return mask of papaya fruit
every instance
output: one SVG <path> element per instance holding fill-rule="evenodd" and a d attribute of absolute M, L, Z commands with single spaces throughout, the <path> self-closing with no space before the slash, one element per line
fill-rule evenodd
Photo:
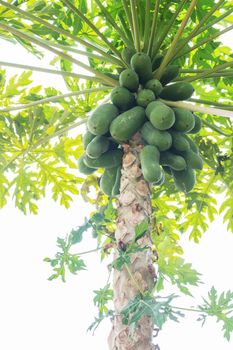
<path fill-rule="evenodd" d="M 96 170 L 95 168 L 91 168 L 87 166 L 84 162 L 85 157 L 85 153 L 81 155 L 78 160 L 78 169 L 80 173 L 87 175 L 94 173 Z"/>
<path fill-rule="evenodd" d="M 172 175 L 174 179 L 175 184 L 178 190 L 183 192 L 186 193 L 190 192 L 193 188 L 195 186 L 196 178 L 195 172 L 192 168 L 188 167 L 184 170 L 180 171 L 176 171 L 172 170 Z"/>
<path fill-rule="evenodd" d="M 167 166 L 174 170 L 179 171 L 183 170 L 185 169 L 187 165 L 185 160 L 182 156 L 174 154 L 168 151 L 166 151 L 160 153 L 160 164 L 163 166 Z"/>
<path fill-rule="evenodd" d="M 116 118 L 115 118 L 111 124 L 110 128 L 110 132 L 112 137 L 119 142 L 123 142 L 128 140 L 129 139 L 140 129 L 143 124 L 145 120 L 145 112 L 144 108 L 140 106 L 137 106 L 121 114 Z"/>
<path fill-rule="evenodd" d="M 148 89 L 141 89 L 137 94 L 136 100 L 138 105 L 143 107 L 146 108 L 149 103 L 155 100 L 155 96 L 153 92 L 154 91 L 152 91 Z"/>
<path fill-rule="evenodd" d="M 172 146 L 175 150 L 180 151 L 188 151 L 190 149 L 190 145 L 188 141 L 186 139 L 181 132 L 171 131 L 170 131 L 172 138 Z"/>
<path fill-rule="evenodd" d="M 87 130 L 83 136 L 82 139 L 83 144 L 84 148 L 85 150 L 87 146 L 87 145 L 97 136 L 93 134 L 88 130 Z"/>
<path fill-rule="evenodd" d="M 102 154 L 99 158 L 95 159 L 91 158 L 86 155 L 85 155 L 84 159 L 84 163 L 89 167 L 96 169 L 101 168 L 111 168 L 115 167 L 120 166 L 122 161 L 123 152 L 121 149 L 117 149 L 115 150 L 110 150 Z"/>
<path fill-rule="evenodd" d="M 178 65 L 168 65 L 164 70 L 160 79 L 161 84 L 164 85 L 168 84 L 170 82 L 174 79 L 179 75 L 180 69 Z"/>
<path fill-rule="evenodd" d="M 139 78 L 137 74 L 134 70 L 130 69 L 126 69 L 120 74 L 119 78 L 119 82 L 120 86 L 127 88 L 128 90 L 132 92 L 136 92 L 138 90 L 139 86 Z"/>
<path fill-rule="evenodd" d="M 159 161 L 160 153 L 157 147 L 151 145 L 147 145 L 145 146 L 144 146 L 140 153 L 140 159 L 142 172 L 145 180 L 151 183 L 155 183 L 159 181 L 161 178 L 162 174 L 162 170 L 159 164 Z"/>
<path fill-rule="evenodd" d="M 175 122 L 175 115 L 173 110 L 169 107 L 163 103 L 159 101 L 153 101 L 147 106 L 146 111 L 146 115 L 154 127 L 160 130 L 166 130 L 172 127 Z"/>
<path fill-rule="evenodd" d="M 193 169 L 195 169 L 202 170 L 203 166 L 203 161 L 199 154 L 198 154 L 194 152 L 190 149 L 190 150 L 181 153 L 182 156 L 185 160 L 187 164 L 187 166 Z"/>
<path fill-rule="evenodd" d="M 194 129 L 192 129 L 188 132 L 191 134 L 195 134 L 199 132 L 201 130 L 202 126 L 202 121 L 200 117 L 198 115 L 194 114 L 193 114 L 195 122 L 195 124 L 193 128 Z"/>
<path fill-rule="evenodd" d="M 132 69 L 138 74 L 140 83 L 143 84 L 145 84 L 148 80 L 152 79 L 152 65 L 150 57 L 146 54 L 142 52 L 138 52 L 133 55 L 130 62 Z"/>
<path fill-rule="evenodd" d="M 166 86 L 164 87 L 159 96 L 164 99 L 174 101 L 185 100 L 189 99 L 192 95 L 194 91 L 194 89 L 192 85 L 190 83 L 186 82 L 178 82 Z"/>
<path fill-rule="evenodd" d="M 152 90 L 156 98 L 158 97 L 163 88 L 162 85 L 159 80 L 155 79 L 152 79 L 148 81 L 147 82 L 145 86 L 146 89 L 148 89 Z"/>
<path fill-rule="evenodd" d="M 116 180 L 112 189 L 112 196 L 115 196 L 120 194 L 120 188 L 121 172 L 121 167 L 120 165 L 117 169 L 116 178 Z"/>
<path fill-rule="evenodd" d="M 150 122 L 146 122 L 141 129 L 140 132 L 144 140 L 149 144 L 155 146 L 160 150 L 158 151 L 163 151 L 167 150 L 171 147 L 172 143 L 172 138 L 169 132 L 165 131 L 161 131 L 157 129 L 156 130 Z"/>
<path fill-rule="evenodd" d="M 173 126 L 173 129 L 181 132 L 186 133 L 193 129 L 193 128 L 195 124 L 195 120 L 193 114 L 189 111 L 182 108 L 173 108 L 173 110 L 175 114 L 175 122 Z"/>
<path fill-rule="evenodd" d="M 199 154 L 199 150 L 198 147 L 192 139 L 187 136 L 188 135 L 183 134 L 183 137 L 185 137 L 185 139 L 189 142 L 190 148 L 194 153 Z"/>
<path fill-rule="evenodd" d="M 109 149 L 110 143 L 110 142 L 107 137 L 103 136 L 96 136 L 88 145 L 86 149 L 86 153 L 88 156 L 89 157 L 94 159 L 98 158 Z"/>
<path fill-rule="evenodd" d="M 156 54 L 152 61 L 152 69 L 153 71 L 157 69 L 161 64 L 164 57 L 162 54 L 158 53 L 159 54 Z"/>
<path fill-rule="evenodd" d="M 116 181 L 116 178 L 118 167 L 114 167 L 114 168 L 105 169 L 105 170 L 100 180 L 100 187 L 103 192 L 108 196 L 111 196 L 114 185 Z"/>
<path fill-rule="evenodd" d="M 125 111 L 131 108 L 135 105 L 135 98 L 133 94 L 127 89 L 123 87 L 116 87 L 111 91 L 110 98 L 112 103 L 120 109 L 118 110 Z"/>
<path fill-rule="evenodd" d="M 118 108 L 115 105 L 108 103 L 99 106 L 93 111 L 87 121 L 87 125 L 88 129 L 92 134 L 97 135 L 102 135 L 106 134 L 109 130 L 110 125 L 114 118 L 118 116 L 119 112 Z"/>
<path fill-rule="evenodd" d="M 136 52 L 137 51 L 133 48 L 129 47 L 126 47 L 122 50 L 121 55 L 122 59 L 127 63 L 130 64 L 130 61 L 132 57 Z"/>

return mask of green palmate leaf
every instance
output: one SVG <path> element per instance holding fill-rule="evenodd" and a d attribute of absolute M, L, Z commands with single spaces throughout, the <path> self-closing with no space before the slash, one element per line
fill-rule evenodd
<path fill-rule="evenodd" d="M 144 219 L 144 220 L 135 227 L 135 241 L 136 241 L 142 237 L 144 236 L 147 231 L 149 227 L 149 223 L 147 218 Z"/>
<path fill-rule="evenodd" d="M 95 331 L 103 320 L 109 317 L 113 318 L 114 312 L 111 310 L 109 310 L 107 314 L 104 314 L 98 317 L 95 317 L 94 322 L 88 327 L 87 331 L 92 331 L 92 335 L 94 335 Z"/>
<path fill-rule="evenodd" d="M 202 321 L 202 326 L 206 320 L 210 316 L 214 316 L 217 318 L 217 322 L 223 322 L 223 325 L 222 329 L 224 333 L 224 337 L 229 341 L 230 340 L 230 336 L 233 331 L 233 292 L 229 291 L 223 292 L 219 295 L 214 287 L 212 287 L 208 294 L 208 299 L 203 299 L 204 303 L 199 306 L 200 310 L 202 313 L 198 319 L 198 321 Z"/>
<path fill-rule="evenodd" d="M 102 288 L 99 290 L 94 290 L 95 296 L 93 300 L 95 305 L 98 307 L 99 311 L 99 316 L 102 316 L 108 314 L 109 310 L 107 306 L 108 302 L 112 300 L 113 300 L 113 291 L 110 287 L 110 284 L 108 284 L 103 288 Z"/>

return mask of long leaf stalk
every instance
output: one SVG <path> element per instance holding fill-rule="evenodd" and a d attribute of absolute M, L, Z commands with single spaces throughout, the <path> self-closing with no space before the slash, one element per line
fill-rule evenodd
<path fill-rule="evenodd" d="M 175 12 L 170 20 L 159 38 L 157 43 L 156 44 L 154 48 L 153 55 L 156 54 L 159 49 L 167 36 L 175 21 L 180 12 L 187 1 L 188 0 L 182 0 L 177 8 Z"/>
<path fill-rule="evenodd" d="M 131 42 L 130 41 L 125 35 L 123 31 L 119 27 L 116 23 L 116 22 L 111 15 L 107 9 L 103 6 L 101 1 L 97 0 L 94 0 L 105 16 L 106 21 L 108 21 L 113 27 L 118 34 L 124 42 L 126 45 L 131 46 Z"/>
<path fill-rule="evenodd" d="M 178 54 L 174 54 L 173 60 L 174 60 L 188 54 L 189 53 L 206 44 L 213 41 L 213 40 L 222 35 L 232 30 L 233 29 L 233 25 L 231 25 L 223 30 L 218 32 L 217 33 L 207 37 L 207 38 L 202 40 L 195 45 L 191 47 L 177 55 Z M 176 52 L 177 53 L 179 53 L 181 49 L 181 47 L 179 47 Z"/>
<path fill-rule="evenodd" d="M 133 35 L 133 39 L 135 40 L 134 35 L 133 23 L 132 16 L 129 10 L 128 5 L 126 0 L 122 0 L 122 4 L 127 18 L 129 25 L 130 28 Z M 131 46 L 130 44 L 129 46 Z"/>
<path fill-rule="evenodd" d="M 189 101 L 192 102 L 200 104 L 215 106 L 223 109 L 229 110 L 233 110 L 233 105 L 226 104 L 224 103 L 216 102 L 200 99 L 190 98 Z"/>
<path fill-rule="evenodd" d="M 35 38 L 30 37 L 26 34 L 10 26 L 0 23 L 0 28 L 4 29 L 17 36 L 30 42 L 30 41 L 38 45 L 39 46 L 43 47 L 43 48 L 52 52 L 56 55 L 77 65 L 92 73 L 107 83 L 113 86 L 117 86 L 117 82 L 113 79 L 109 77 L 87 65 L 67 54 L 39 41 Z"/>
<path fill-rule="evenodd" d="M 134 41 L 135 47 L 138 52 L 140 52 L 141 47 L 140 44 L 140 32 L 138 18 L 137 11 L 137 7 L 136 0 L 130 0 L 130 6 L 132 15 L 133 27 L 134 37 Z"/>
<path fill-rule="evenodd" d="M 150 35 L 148 48 L 147 53 L 147 54 L 151 56 L 152 54 L 152 53 L 155 37 L 157 27 L 158 17 L 160 2 L 160 0 L 156 0 L 155 5 L 153 17 L 152 26 Z"/>
<path fill-rule="evenodd" d="M 233 67 L 233 61 L 231 61 L 214 67 L 210 70 L 205 72 L 200 73 L 196 75 L 186 79 L 186 81 L 190 82 L 201 79 L 205 78 L 225 69 L 229 67 Z"/>
<path fill-rule="evenodd" d="M 95 88 L 79 91 L 72 92 L 60 95 L 45 98 L 35 101 L 29 103 L 16 106 L 9 107 L 0 109 L 0 112 L 8 112 L 12 111 L 25 109 L 33 107 L 39 105 L 52 102 L 59 102 L 59 101 L 69 97 L 79 96 L 81 95 L 88 94 L 96 92 L 108 90 L 113 88 L 105 86 L 107 87 L 102 86 L 104 87 Z"/>
<path fill-rule="evenodd" d="M 150 16 L 150 0 L 146 0 L 145 17 L 144 35 L 143 42 L 143 51 L 146 52 L 147 52 L 148 48 L 148 40 L 150 33 L 150 23 L 151 25 Z"/>
<path fill-rule="evenodd" d="M 233 118 L 233 111 L 226 110 L 214 108 L 212 107 L 205 107 L 194 104 L 189 102 L 177 101 L 171 101 L 160 99 L 162 102 L 169 106 L 174 107 L 183 108 L 193 112 L 199 112 L 201 113 L 215 115 L 229 118 Z"/>
<path fill-rule="evenodd" d="M 99 30 L 85 15 L 83 15 L 81 11 L 68 0 L 62 0 L 62 2 L 70 8 L 73 12 L 75 14 L 82 19 L 82 21 L 86 23 L 98 36 L 99 38 L 103 40 L 104 43 L 108 46 L 110 50 L 115 53 L 115 55 L 119 57 L 121 61 L 121 56 L 119 52 L 112 44 Z"/>
<path fill-rule="evenodd" d="M 189 68 L 187 69 L 180 69 L 180 73 L 200 73 L 210 71 L 212 71 L 212 68 L 208 69 L 193 69 Z M 233 74 L 233 69 L 229 69 L 228 68 L 227 73 L 232 74 Z M 222 73 L 224 73 L 227 71 L 223 71 L 218 74 Z"/>
<path fill-rule="evenodd" d="M 188 44 L 191 39 L 195 37 L 198 32 L 203 26 L 206 22 L 207 24 L 210 17 L 211 19 L 211 17 L 215 11 L 217 11 L 221 5 L 225 2 L 225 0 L 221 0 L 216 4 L 213 7 L 202 19 L 197 25 L 194 29 L 184 40 L 181 45 L 179 45 L 175 51 L 175 53 L 180 51 L 181 50 Z"/>
<path fill-rule="evenodd" d="M 39 17 L 32 14 L 23 10 L 18 7 L 1 0 L 0 0 L 0 4 L 4 5 L 4 6 L 13 10 L 21 14 L 22 16 L 23 17 L 28 19 L 32 21 L 33 22 L 37 22 L 49 29 L 66 37 L 78 43 L 83 46 L 100 53 L 101 55 L 105 57 L 109 57 L 109 54 L 108 54 L 97 46 L 95 45 L 97 44 L 90 43 L 74 35 L 73 35 L 65 30 L 50 23 L 44 20 Z M 112 56 L 112 59 L 114 59 L 116 64 L 121 65 L 121 61 L 120 61 Z"/>
<path fill-rule="evenodd" d="M 174 53 L 174 50 L 182 34 L 191 15 L 197 2 L 197 0 L 192 0 L 190 5 L 184 18 L 181 23 L 181 24 L 168 50 L 160 66 L 155 75 L 156 79 L 160 79 L 164 69 L 173 57 Z"/>
<path fill-rule="evenodd" d="M 229 137 L 233 137 L 233 130 L 231 134 L 225 132 L 219 128 L 215 125 L 203 119 L 202 120 L 203 124 L 205 125 L 209 128 L 224 136 Z"/>
<path fill-rule="evenodd" d="M 40 71 L 38 72 L 53 74 L 58 75 L 71 77 L 88 80 L 90 81 L 103 82 L 102 80 L 92 76 L 84 75 L 71 72 L 62 71 L 53 69 L 48 69 L 46 68 L 33 66 L 20 64 L 8 62 L 0 61 L 0 66 L 14 67 L 15 68 L 24 69 L 34 71 Z"/>
<path fill-rule="evenodd" d="M 127 36 L 131 43 L 131 46 L 133 46 L 133 36 L 131 32 L 128 24 L 125 19 L 123 15 L 123 12 L 119 12 L 118 15 L 118 17 L 124 32 L 126 36 Z"/>

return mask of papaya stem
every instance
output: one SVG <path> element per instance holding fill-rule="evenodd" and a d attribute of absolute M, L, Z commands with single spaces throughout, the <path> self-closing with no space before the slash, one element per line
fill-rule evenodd
<path fill-rule="evenodd" d="M 147 53 L 147 54 L 151 56 L 152 55 L 153 47 L 155 36 L 156 31 L 157 27 L 158 16 L 160 3 L 160 0 L 156 0 L 155 5 L 153 17 L 152 26 L 150 35 L 148 48 Z"/>
<path fill-rule="evenodd" d="M 135 47 L 138 52 L 140 52 L 140 34 L 138 18 L 137 11 L 137 7 L 136 0 L 130 0 L 130 6 L 132 14 L 133 28 L 134 35 Z"/>
<path fill-rule="evenodd" d="M 56 96 L 49 97 L 36 101 L 31 102 L 27 104 L 22 104 L 22 105 L 5 108 L 0 109 L 0 112 L 7 112 L 24 109 L 36 106 L 37 105 L 53 102 L 60 101 L 58 100 L 64 99 L 68 97 L 77 96 L 85 94 L 93 93 L 94 92 L 101 91 L 105 90 L 112 89 L 112 87 L 109 87 L 105 86 L 107 87 L 102 87 L 90 89 L 79 91 L 69 93 Z"/>
<path fill-rule="evenodd" d="M 192 0 L 190 5 L 184 18 L 181 23 L 181 24 L 168 50 L 161 64 L 156 73 L 156 76 L 154 76 L 158 79 L 160 79 L 164 69 L 172 58 L 173 58 L 174 52 L 174 50 L 183 32 L 190 17 L 197 2 L 197 0 Z"/>
<path fill-rule="evenodd" d="M 139 285 L 133 275 L 128 265 L 128 264 L 125 263 L 124 265 L 133 283 L 136 288 L 140 293 L 143 297 L 144 296 L 144 292 Z"/>

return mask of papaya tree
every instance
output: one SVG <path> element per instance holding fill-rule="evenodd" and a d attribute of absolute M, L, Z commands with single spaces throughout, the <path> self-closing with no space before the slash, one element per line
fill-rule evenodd
<path fill-rule="evenodd" d="M 109 1 L 91 0 L 19 1 L 0 1 L 0 25 L 1 37 L 13 43 L 19 43 L 39 58 L 45 57 L 48 52 L 54 54 L 49 68 L 18 64 L 16 55 L 15 62 L 1 62 L 0 168 L 0 203 L 2 208 L 13 195 L 16 207 L 25 212 L 38 213 L 37 201 L 49 194 L 68 209 L 72 200 L 83 200 L 93 204 L 93 212 L 83 225 L 73 229 L 65 239 L 58 239 L 59 251 L 54 258 L 45 258 L 54 271 L 49 280 L 60 278 L 64 281 L 67 270 L 75 274 L 86 267 L 82 255 L 70 253 L 70 249 L 84 238 L 84 233 L 91 228 L 102 259 L 112 254 L 107 285 L 96 293 L 94 301 L 99 310 L 99 315 L 89 329 L 94 330 L 104 318 L 109 317 L 112 323 L 112 330 L 108 338 L 109 349 L 120 350 L 160 349 L 153 342 L 153 332 L 160 329 L 168 319 L 178 321 L 185 311 L 174 306 L 175 294 L 164 297 L 159 294 L 165 287 L 164 280 L 169 280 L 181 294 L 190 295 L 189 287 L 201 284 L 200 274 L 182 257 L 183 251 L 179 241 L 182 233 L 198 244 L 212 220 L 221 213 L 229 231 L 233 231 L 233 156 L 232 99 L 233 55 L 230 47 L 223 44 L 221 38 L 233 28 L 233 1 L 195 0 L 168 1 L 158 0 L 125 0 Z M 204 321 L 211 315 L 223 323 L 224 336 L 229 340 L 233 327 L 232 304 L 233 292 L 228 291 L 219 295 L 213 286 L 206 299 L 194 309 L 199 312 L 199 320 Z M 31 71 L 62 76 L 68 93 L 63 93 L 52 87 L 32 86 Z M 6 79 L 5 66 L 23 69 L 24 73 Z M 215 195 L 224 193 L 220 207 Z M 113 308 L 108 307 L 112 300 Z"/>

